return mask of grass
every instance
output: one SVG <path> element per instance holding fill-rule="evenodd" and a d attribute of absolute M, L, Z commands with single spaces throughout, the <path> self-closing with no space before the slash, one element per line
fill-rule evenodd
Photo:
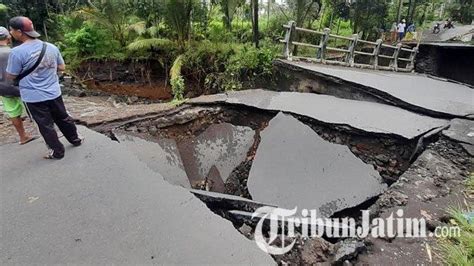
<path fill-rule="evenodd" d="M 440 254 L 443 262 L 449 265 L 458 265 L 463 266 L 474 265 L 474 224 L 469 222 L 463 214 L 474 211 L 472 204 L 466 208 L 456 207 L 452 207 L 447 210 L 451 218 L 450 222 L 452 226 L 459 226 L 461 230 L 460 235 L 458 236 L 447 238 L 443 238 L 439 239 Z M 470 176 L 466 182 L 466 193 L 468 197 L 474 197 L 474 173 L 471 173 Z"/>
<path fill-rule="evenodd" d="M 183 99 L 174 99 L 168 103 L 174 107 L 178 107 L 183 104 L 186 103 L 187 100 L 190 100 L 187 98 Z"/>

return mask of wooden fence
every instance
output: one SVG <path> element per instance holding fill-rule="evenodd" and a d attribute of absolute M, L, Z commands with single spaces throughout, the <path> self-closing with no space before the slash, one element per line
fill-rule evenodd
<path fill-rule="evenodd" d="M 411 72 L 414 68 L 415 57 L 418 50 L 418 45 L 411 49 L 402 47 L 402 43 L 398 43 L 396 46 L 384 44 L 380 38 L 375 42 L 368 41 L 359 39 L 359 35 L 355 34 L 350 37 L 341 36 L 330 33 L 330 29 L 326 28 L 323 32 L 297 27 L 295 21 L 290 21 L 288 24 L 283 26 L 286 30 L 285 39 L 280 41 L 284 43 L 283 56 L 289 60 L 296 59 L 309 61 L 326 64 L 344 65 L 345 66 L 396 71 L 403 72 Z M 314 44 L 299 42 L 293 40 L 297 32 L 302 32 L 312 34 L 320 35 L 320 41 L 318 45 Z M 293 56 L 293 51 L 295 46 L 299 46 L 315 48 L 316 52 L 314 57 Z M 348 46 L 341 48 L 328 46 L 330 38 L 337 40 L 344 40 L 348 42 Z M 332 51 L 346 54 L 341 61 L 328 58 L 328 52 Z M 355 56 L 366 56 L 370 58 L 368 64 L 359 63 L 355 63 Z M 385 66 L 379 64 L 380 57 L 389 60 L 389 64 Z M 370 52 L 357 50 L 357 44 L 362 44 L 366 50 L 373 50 Z M 389 55 L 385 54 L 381 54 L 381 50 L 393 52 Z M 401 57 L 402 51 L 407 53 L 409 57 Z"/>

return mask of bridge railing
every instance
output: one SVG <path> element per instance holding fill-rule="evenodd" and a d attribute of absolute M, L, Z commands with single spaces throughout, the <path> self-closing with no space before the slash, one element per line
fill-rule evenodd
<path fill-rule="evenodd" d="M 283 56 L 287 59 L 301 59 L 326 64 L 344 65 L 345 66 L 396 71 L 405 72 L 411 72 L 414 68 L 415 57 L 418 50 L 418 46 L 411 49 L 403 48 L 400 42 L 396 46 L 385 44 L 380 38 L 375 42 L 360 40 L 356 33 L 350 37 L 341 36 L 330 33 L 330 29 L 326 28 L 323 32 L 297 27 L 295 21 L 291 21 L 286 25 L 282 26 L 286 29 L 285 39 L 280 41 L 284 43 Z M 301 32 L 318 35 L 320 36 L 319 44 L 314 44 L 294 41 L 294 37 L 297 32 Z M 295 46 L 302 46 L 316 49 L 315 57 L 306 57 L 293 55 L 293 51 Z M 347 47 L 341 48 L 328 46 L 330 38 L 348 41 Z M 327 56 L 331 51 L 335 52 L 344 53 L 343 60 L 335 60 Z M 368 63 L 356 63 L 355 56 L 366 56 L 370 58 Z M 389 59 L 389 64 L 384 66 L 378 63 L 380 58 Z M 364 45 L 370 52 L 357 50 L 358 44 Z M 389 53 L 389 55 L 380 53 L 382 50 Z M 408 54 L 408 57 L 402 57 L 401 54 Z"/>

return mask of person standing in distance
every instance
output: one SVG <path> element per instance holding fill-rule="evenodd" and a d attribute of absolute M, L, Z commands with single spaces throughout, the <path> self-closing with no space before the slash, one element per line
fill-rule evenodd
<path fill-rule="evenodd" d="M 28 143 L 36 138 L 30 136 L 26 131 L 24 127 L 22 118 L 23 110 L 23 103 L 19 97 L 11 96 L 1 96 L 4 111 L 10 119 L 20 138 L 19 144 L 22 145 Z M 6 81 L 6 69 L 9 55 L 11 50 L 9 45 L 10 43 L 10 35 L 8 30 L 4 27 L 0 27 L 0 86 L 11 86 L 10 82 Z"/>
<path fill-rule="evenodd" d="M 406 20 L 405 19 L 401 19 L 403 20 L 398 24 L 397 28 L 398 26 L 398 41 L 400 41 L 400 43 L 403 39 L 405 34 L 406 22 Z"/>
<path fill-rule="evenodd" d="M 83 142 L 83 138 L 79 137 L 76 127 L 72 118 L 68 114 L 64 105 L 59 84 L 59 78 L 57 72 L 65 70 L 65 64 L 58 48 L 54 44 L 46 43 L 46 49 L 43 57 L 39 65 L 28 75 L 19 81 L 20 94 L 22 99 L 26 104 L 38 126 L 41 134 L 49 148 L 47 155 L 43 158 L 50 159 L 60 159 L 64 157 L 65 149 L 59 138 L 53 125 L 56 124 L 67 140 L 74 146 L 80 146 Z M 35 31 L 32 21 L 26 17 L 19 16 L 11 19 L 9 23 L 11 36 L 22 43 L 22 44 L 12 49 L 9 58 L 6 72 L 9 78 L 15 80 L 21 74 L 32 68 L 38 60 L 43 49 L 43 42 L 39 40 L 40 34 Z"/>

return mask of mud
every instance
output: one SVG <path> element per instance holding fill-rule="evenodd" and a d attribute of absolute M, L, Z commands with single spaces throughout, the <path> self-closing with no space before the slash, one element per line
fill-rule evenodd
<path fill-rule="evenodd" d="M 172 97 L 171 88 L 163 83 L 141 84 L 126 84 L 115 82 L 108 83 L 92 80 L 83 82 L 87 85 L 88 89 L 95 90 L 117 95 L 126 96 L 132 96 L 154 100 L 170 100 Z"/>

